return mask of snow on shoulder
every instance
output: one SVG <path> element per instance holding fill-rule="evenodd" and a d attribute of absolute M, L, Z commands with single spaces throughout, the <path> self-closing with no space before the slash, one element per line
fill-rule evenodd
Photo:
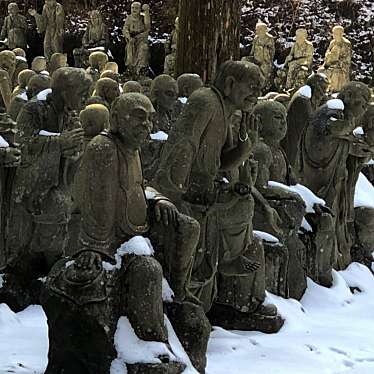
<path fill-rule="evenodd" d="M 0 135 L 0 148 L 5 148 L 9 147 L 9 143 Z"/>
<path fill-rule="evenodd" d="M 354 207 L 364 207 L 373 208 L 374 210 L 374 188 L 372 184 L 371 184 L 363 173 L 360 173 L 359 176 L 356 186 L 355 190 L 354 203 Z"/>
<path fill-rule="evenodd" d="M 344 110 L 344 104 L 342 100 L 338 99 L 330 99 L 332 100 L 328 100 L 327 103 L 326 103 L 329 109 Z"/>
<path fill-rule="evenodd" d="M 166 133 L 162 131 L 158 131 L 158 132 L 150 134 L 151 139 L 153 140 L 162 141 L 166 141 L 168 138 L 168 134 L 166 134 Z"/>
<path fill-rule="evenodd" d="M 279 244 L 279 240 L 274 236 L 268 233 L 262 231 L 254 230 L 254 235 L 266 242 L 273 244 Z"/>
<path fill-rule="evenodd" d="M 37 101 L 45 101 L 48 95 L 48 94 L 52 93 L 52 89 L 50 88 L 46 88 L 48 89 L 43 90 L 38 93 L 36 97 Z"/>
<path fill-rule="evenodd" d="M 308 85 L 304 85 L 297 91 L 299 95 L 310 99 L 312 96 L 312 91 L 310 86 Z"/>

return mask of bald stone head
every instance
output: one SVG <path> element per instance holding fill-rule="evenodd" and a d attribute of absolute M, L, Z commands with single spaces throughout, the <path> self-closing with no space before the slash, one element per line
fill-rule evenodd
<path fill-rule="evenodd" d="M 16 56 L 26 58 L 26 52 L 21 48 L 15 48 L 12 50 L 13 52 Z"/>
<path fill-rule="evenodd" d="M 0 52 L 0 68 L 3 69 L 7 71 L 11 78 L 15 70 L 16 64 L 16 56 L 13 51 L 7 50 L 5 50 Z"/>
<path fill-rule="evenodd" d="M 138 93 L 142 93 L 143 89 L 140 83 L 136 81 L 127 81 L 123 86 L 123 93 L 132 93 L 130 92 Z"/>
<path fill-rule="evenodd" d="M 175 104 L 176 100 L 178 96 L 178 86 L 176 80 L 169 75 L 163 74 L 156 77 L 153 81 L 151 85 L 151 101 L 155 106 L 157 110 L 166 111 L 171 110 Z"/>
<path fill-rule="evenodd" d="M 30 69 L 24 69 L 26 70 L 22 70 L 18 75 L 18 83 L 20 88 L 26 88 L 31 78 L 37 74 L 32 70 Z"/>
<path fill-rule="evenodd" d="M 120 95 L 119 85 L 118 84 L 115 80 L 108 78 L 100 78 L 96 83 L 96 95 L 101 97 L 110 104 Z"/>
<path fill-rule="evenodd" d="M 179 96 L 188 98 L 192 93 L 203 86 L 203 82 L 201 78 L 198 74 L 186 73 L 181 75 L 177 78 L 178 89 L 179 91 Z"/>
<path fill-rule="evenodd" d="M 53 53 L 49 62 L 48 70 L 51 76 L 58 68 L 59 68 L 68 66 L 67 65 L 67 55 L 62 53 Z"/>
<path fill-rule="evenodd" d="M 27 86 L 27 93 L 30 98 L 35 96 L 40 92 L 46 89 L 51 88 L 51 79 L 49 76 L 38 74 L 35 73 L 30 79 Z"/>
<path fill-rule="evenodd" d="M 107 64 L 108 60 L 108 56 L 106 53 L 99 51 L 95 51 L 97 52 L 92 52 L 89 56 L 89 65 L 93 68 L 98 70 L 101 72 L 105 70 L 105 65 Z"/>
<path fill-rule="evenodd" d="M 85 109 L 81 111 L 79 116 L 82 127 L 84 131 L 85 137 L 92 138 L 97 135 L 102 131 L 109 128 L 109 111 L 105 105 L 99 104 L 92 104 L 85 107 Z"/>

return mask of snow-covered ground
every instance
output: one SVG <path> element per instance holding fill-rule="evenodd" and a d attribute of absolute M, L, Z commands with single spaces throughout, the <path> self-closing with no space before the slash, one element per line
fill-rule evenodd
<path fill-rule="evenodd" d="M 220 328 L 214 328 L 209 345 L 207 374 L 244 374 L 265 372 L 271 374 L 374 374 L 374 278 L 368 269 L 354 262 L 345 272 L 334 272 L 334 285 L 330 289 L 322 287 L 309 280 L 306 294 L 300 302 L 291 299 L 287 300 L 268 294 L 268 301 L 276 304 L 286 321 L 284 326 L 278 334 L 268 335 L 256 332 L 226 331 Z M 42 373 L 47 361 L 48 344 L 46 318 L 40 306 L 32 306 L 17 314 L 13 313 L 4 303 L 0 307 L 0 373 L 38 374 Z M 361 291 L 351 292 L 349 287 L 358 287 Z"/>

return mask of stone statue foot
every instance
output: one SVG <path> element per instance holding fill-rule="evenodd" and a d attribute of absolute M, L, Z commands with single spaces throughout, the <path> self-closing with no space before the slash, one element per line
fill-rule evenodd
<path fill-rule="evenodd" d="M 145 364 L 141 363 L 133 364 L 126 364 L 128 374 L 182 374 L 185 369 L 185 364 L 178 362 L 169 362 L 171 363 L 151 364 Z"/>
<path fill-rule="evenodd" d="M 242 255 L 232 260 L 221 260 L 218 266 L 218 269 L 220 273 L 226 276 L 246 276 L 250 273 L 256 271 L 260 267 L 260 263 L 253 261 L 249 259 L 245 256 Z"/>
<path fill-rule="evenodd" d="M 247 313 L 241 312 L 227 305 L 218 304 L 214 304 L 212 308 L 208 313 L 208 317 L 212 325 L 216 325 L 229 330 L 260 331 L 266 333 L 277 333 L 284 324 L 283 318 L 277 314 L 277 308 L 273 305 L 260 305 L 253 313 Z"/>

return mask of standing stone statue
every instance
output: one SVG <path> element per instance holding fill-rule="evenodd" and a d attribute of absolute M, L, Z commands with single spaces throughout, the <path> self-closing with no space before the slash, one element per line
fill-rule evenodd
<path fill-rule="evenodd" d="M 175 27 L 166 43 L 165 44 L 165 51 L 166 57 L 165 55 L 164 70 L 164 74 L 167 74 L 172 76 L 175 77 L 175 68 L 176 58 L 177 44 L 179 28 L 179 20 L 178 16 L 175 20 Z"/>
<path fill-rule="evenodd" d="M 344 28 L 341 26 L 335 26 L 332 30 L 333 39 L 330 44 L 326 52 L 323 67 L 325 70 L 330 82 L 330 92 L 339 92 L 345 84 L 350 81 L 351 62 L 352 52 L 352 47 L 350 42 L 344 35 Z"/>
<path fill-rule="evenodd" d="M 8 50 L 0 51 L 0 105 L 3 109 L 8 110 L 10 105 L 12 90 L 13 75 L 15 70 L 16 64 L 16 57 L 13 52 Z"/>
<path fill-rule="evenodd" d="M 27 47 L 27 40 L 26 36 L 27 30 L 27 24 L 26 19 L 23 15 L 19 14 L 19 8 L 17 3 L 11 2 L 8 6 L 8 15 L 5 19 L 2 28 L 0 38 L 2 40 L 7 39 L 6 43 L 9 49 L 19 48 L 26 49 Z"/>
<path fill-rule="evenodd" d="M 169 138 L 163 149 L 159 169 L 153 183 L 160 187 L 161 191 L 174 201 L 186 212 L 199 221 L 201 228 L 200 240 L 195 257 L 192 279 L 192 290 L 202 303 L 206 312 L 211 309 L 216 300 L 220 271 L 235 277 L 237 283 L 241 283 L 241 277 L 246 278 L 257 268 L 250 259 L 246 257 L 247 246 L 243 244 L 251 242 L 243 240 L 252 234 L 248 225 L 249 220 L 248 201 L 250 190 L 247 179 L 248 173 L 244 173 L 238 182 L 234 181 L 233 187 L 226 192 L 225 185 L 217 180 L 219 171 L 237 171 L 239 166 L 248 158 L 252 145 L 248 134 L 246 120 L 242 121 L 238 134 L 238 143 L 234 146 L 230 119 L 236 110 L 250 111 L 252 105 L 256 102 L 263 84 L 260 69 L 254 64 L 241 61 L 227 61 L 220 67 L 212 87 L 199 89 L 190 98 L 183 112 L 169 134 Z M 253 321 L 262 316 L 274 322 L 274 308 L 262 308 L 261 299 L 254 303 L 251 298 L 238 293 L 229 297 L 236 302 L 224 306 L 228 314 L 240 315 L 240 325 L 242 329 L 253 329 Z M 235 218 L 234 222 L 238 229 L 237 234 L 231 233 L 227 235 L 236 235 L 231 242 L 241 243 L 240 247 L 225 248 L 224 233 L 220 230 L 219 219 L 230 207 Z M 233 251 L 232 256 L 223 253 Z"/>
<path fill-rule="evenodd" d="M 63 52 L 64 27 L 65 17 L 65 13 L 62 5 L 54 0 L 45 0 L 45 4 L 43 8 L 42 14 L 38 14 L 35 9 L 30 9 L 29 14 L 34 17 L 36 21 L 37 27 L 39 33 L 45 33 L 44 40 L 44 54 L 47 60 L 51 59 L 52 54 L 58 52 Z"/>
<path fill-rule="evenodd" d="M 150 30 L 151 22 L 149 8 L 149 4 L 144 4 L 141 9 L 141 3 L 137 2 L 133 2 L 131 5 L 131 14 L 127 16 L 123 29 L 123 33 L 126 43 L 126 61 L 125 63 L 131 74 L 138 75 L 145 72 L 149 65 L 149 54 L 148 37 Z M 144 14 L 140 13 L 143 8 Z"/>
<path fill-rule="evenodd" d="M 265 78 L 265 89 L 269 89 L 272 83 L 273 67 L 273 61 L 275 53 L 275 44 L 274 37 L 268 33 L 268 28 L 265 23 L 259 22 L 256 26 L 256 35 L 253 41 L 252 48 L 249 57 L 245 57 L 242 59 L 250 61 L 254 63 L 259 66 L 262 73 Z"/>
<path fill-rule="evenodd" d="M 358 119 L 364 114 L 370 99 L 370 91 L 365 84 L 357 82 L 349 82 L 341 91 L 338 97 L 341 101 L 329 101 L 317 110 L 303 133 L 297 163 L 297 171 L 302 183 L 312 190 L 315 194 L 324 199 L 335 215 L 335 232 L 337 239 L 337 248 L 339 252 L 336 267 L 342 269 L 349 265 L 351 261 L 350 251 L 352 246 L 353 236 L 354 207 L 353 203 L 355 186 L 359 169 L 371 154 L 369 145 L 364 141 L 359 141 L 351 134 L 357 126 Z"/>
<path fill-rule="evenodd" d="M 80 150 L 83 139 L 83 131 L 70 112 L 81 108 L 92 81 L 82 69 L 64 67 L 55 72 L 52 79 L 52 91 L 45 100 L 34 99 L 26 103 L 17 117 L 18 138 L 23 156 L 22 162 L 16 173 L 11 199 L 11 213 L 7 243 L 9 273 L 14 274 L 18 277 L 22 287 L 47 274 L 54 262 L 64 255 L 67 237 L 67 229 L 71 211 L 71 196 L 68 183 L 68 169 L 75 159 Z"/>
<path fill-rule="evenodd" d="M 286 89 L 298 88 L 302 86 L 305 81 L 298 81 L 298 77 L 301 69 L 305 68 L 306 74 L 310 73 L 312 65 L 313 59 L 313 55 L 314 51 L 313 44 L 309 41 L 307 39 L 308 34 L 306 29 L 296 29 L 296 40 L 292 47 L 290 52 L 285 61 L 284 67 L 288 69 L 286 85 Z"/>
<path fill-rule="evenodd" d="M 107 373 L 114 358 L 113 336 L 119 316 L 126 316 L 139 340 L 168 343 L 168 333 L 165 325 L 162 292 L 163 274 L 174 293 L 175 302 L 165 308 L 169 311 L 174 308 L 176 319 L 175 329 L 197 369 L 204 374 L 205 356 L 210 327 L 200 307 L 188 302 L 189 277 L 199 230 L 197 222 L 180 214 L 169 200 L 152 189 L 144 189 L 139 153 L 140 147 L 152 129 L 151 115 L 154 110 L 151 101 L 142 94 L 130 93 L 118 97 L 111 107 L 110 128 L 92 139 L 86 148 L 76 178 L 77 204 L 82 216 L 78 249 L 70 266 L 64 260 L 55 266 L 47 280 L 48 294 L 43 304 L 48 316 L 50 342 L 49 365 L 46 372 L 52 374 L 71 367 L 72 373 L 83 367 L 86 373 Z M 155 257 L 125 251 L 120 262 L 115 265 L 118 260 L 117 251 L 123 243 L 139 240 L 140 235 L 149 237 L 155 249 Z M 137 372 L 154 373 L 157 369 L 172 367 L 175 362 L 162 360 L 154 369 Z M 63 333 L 68 342 L 63 347 L 59 344 Z M 59 328 L 62 321 L 65 326 L 66 335 Z M 89 332 L 90 339 L 81 340 Z M 69 352 L 74 347 L 74 358 Z M 165 371 L 159 371 L 178 373 L 182 371 Z M 65 315 L 60 318 L 62 309 Z"/>

